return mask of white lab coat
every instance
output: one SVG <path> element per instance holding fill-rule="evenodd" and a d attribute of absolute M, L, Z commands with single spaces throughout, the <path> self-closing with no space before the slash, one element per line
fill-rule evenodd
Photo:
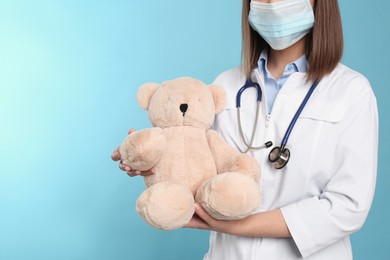
<path fill-rule="evenodd" d="M 303 111 L 292 132 L 287 145 L 291 152 L 291 158 L 286 167 L 281 170 L 274 169 L 268 160 L 268 155 L 271 148 L 248 152 L 258 161 L 262 168 L 261 184 L 262 194 L 262 202 L 257 212 L 280 208 L 293 238 L 289 239 L 279 238 L 247 238 L 212 232 L 210 236 L 210 248 L 204 259 L 211 260 L 248 260 L 252 259 L 281 260 L 303 259 L 318 260 L 322 259 L 326 260 L 335 259 L 339 260 L 352 259 L 352 253 L 349 235 L 361 228 L 368 214 L 374 194 L 377 168 L 378 120 L 376 100 L 369 83 L 365 77 L 339 63 L 334 71 L 320 82 Z M 263 81 L 257 69 L 252 74 L 252 80 L 261 83 L 263 96 L 254 145 L 259 145 L 271 140 L 278 147 L 294 115 L 311 85 L 305 81 L 305 73 L 295 73 L 290 76 L 276 98 L 271 115 L 266 110 L 266 97 Z M 216 117 L 214 128 L 219 131 L 230 145 L 243 149 L 246 149 L 239 133 L 235 100 L 238 89 L 244 84 L 245 80 L 238 67 L 225 72 L 218 76 L 214 83 L 224 88 L 227 94 L 227 107 Z M 250 87 L 242 96 L 241 109 L 243 130 L 248 141 L 251 137 L 256 109 L 256 90 Z"/>

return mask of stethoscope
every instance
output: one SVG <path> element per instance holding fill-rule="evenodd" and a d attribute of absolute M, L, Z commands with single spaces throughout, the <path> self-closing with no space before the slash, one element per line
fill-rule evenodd
<path fill-rule="evenodd" d="M 242 139 L 246 147 L 246 150 L 240 152 L 245 153 L 252 149 L 255 150 L 272 147 L 273 143 L 269 141 L 264 144 L 260 146 L 253 146 L 255 132 L 257 128 L 261 101 L 262 97 L 262 92 L 259 84 L 249 79 L 247 79 L 245 84 L 239 90 L 236 97 L 236 103 L 239 131 Z M 273 148 L 270 152 L 268 157 L 269 161 L 273 164 L 276 169 L 282 169 L 288 162 L 290 158 L 291 154 L 290 150 L 286 146 L 291 133 L 293 129 L 295 124 L 313 92 L 317 86 L 319 82 L 317 79 L 310 88 L 290 123 L 288 128 L 282 140 L 281 145 Z M 251 87 L 256 88 L 257 92 L 257 100 L 255 122 L 254 127 L 252 132 L 252 136 L 249 143 L 247 141 L 243 133 L 241 121 L 241 115 L 240 111 L 241 105 L 241 96 L 244 91 Z"/>

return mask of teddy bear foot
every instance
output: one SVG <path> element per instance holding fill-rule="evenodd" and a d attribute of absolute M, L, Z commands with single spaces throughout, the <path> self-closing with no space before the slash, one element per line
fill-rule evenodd
<path fill-rule="evenodd" d="M 194 213 L 194 197 L 190 190 L 185 186 L 178 183 L 168 181 L 164 181 L 153 185 L 143 192 L 137 201 L 136 205 L 136 209 L 140 216 L 150 225 L 158 229 L 167 230 L 171 230 L 183 227 L 185 225 L 190 221 Z"/>
<path fill-rule="evenodd" d="M 204 209 L 213 217 L 216 219 L 225 220 L 231 220 L 243 218 L 247 216 L 255 210 L 259 206 L 260 200 L 260 191 L 259 184 L 250 177 L 237 172 L 226 173 L 220 174 L 207 181 L 201 185 L 196 194 L 196 201 L 201 204 Z"/>

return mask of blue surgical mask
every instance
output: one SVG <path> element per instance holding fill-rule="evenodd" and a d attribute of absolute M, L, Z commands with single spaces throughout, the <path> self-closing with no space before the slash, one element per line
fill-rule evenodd
<path fill-rule="evenodd" d="M 286 49 L 297 42 L 309 33 L 314 24 L 314 15 L 310 0 L 283 0 L 279 2 L 271 3 L 264 3 L 252 0 L 250 4 L 250 10 L 248 19 L 252 28 L 259 33 L 264 40 L 270 45 L 272 49 L 279 50 Z"/>

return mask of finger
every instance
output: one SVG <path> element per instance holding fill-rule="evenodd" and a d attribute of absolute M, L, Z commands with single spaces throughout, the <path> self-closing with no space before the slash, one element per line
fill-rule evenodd
<path fill-rule="evenodd" d="M 136 172 L 132 170 L 130 171 L 126 171 L 127 175 L 131 177 L 139 176 L 135 173 Z"/>
<path fill-rule="evenodd" d="M 128 135 L 129 135 L 134 132 L 136 131 L 134 130 L 136 129 L 132 128 L 128 131 Z"/>
<path fill-rule="evenodd" d="M 114 151 L 111 156 L 112 160 L 117 161 L 121 159 L 120 153 L 119 151 L 119 147 L 115 150 Z"/>
<path fill-rule="evenodd" d="M 150 170 L 140 172 L 140 175 L 145 176 L 149 176 L 155 173 L 155 168 L 151 168 Z"/>
<path fill-rule="evenodd" d="M 153 168 L 147 171 L 133 170 L 131 170 L 131 168 L 127 166 L 125 166 L 125 170 L 128 175 L 132 177 L 140 175 L 141 176 L 145 176 L 143 177 L 151 175 L 155 173 L 155 169 Z M 127 170 L 128 169 L 130 170 Z"/>
<path fill-rule="evenodd" d="M 210 226 L 212 226 L 212 223 L 216 220 L 210 216 L 198 203 L 195 203 L 195 212 L 197 216 Z"/>
<path fill-rule="evenodd" d="M 122 171 L 126 171 L 125 167 L 127 166 L 121 163 L 119 163 L 119 167 Z"/>
<path fill-rule="evenodd" d="M 127 172 L 133 171 L 131 167 L 127 165 L 122 163 L 122 161 L 120 161 L 119 166 L 120 169 Z"/>

